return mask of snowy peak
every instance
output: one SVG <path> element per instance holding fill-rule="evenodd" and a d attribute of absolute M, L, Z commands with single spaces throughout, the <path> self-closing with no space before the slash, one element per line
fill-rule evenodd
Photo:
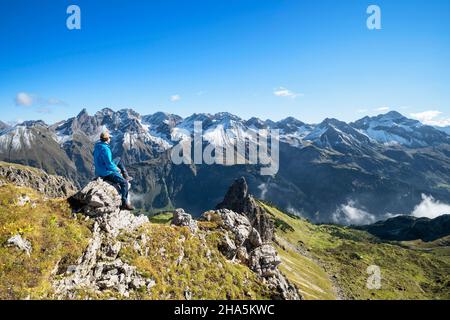
<path fill-rule="evenodd" d="M 450 142 L 450 137 L 443 132 L 441 132 L 432 127 L 424 125 L 419 121 L 406 118 L 398 112 L 392 111 L 392 112 L 374 117 L 366 117 L 351 124 L 354 128 L 362 131 L 374 140 L 385 145 L 401 145 L 414 148 L 425 147 Z"/>
<path fill-rule="evenodd" d="M 337 119 L 327 118 L 313 129 L 309 134 L 304 137 L 304 140 L 308 140 L 320 147 L 335 149 L 339 151 L 348 151 L 349 148 L 354 148 L 358 149 L 370 145 L 370 139 L 364 134 L 360 132 L 346 123 L 338 120 Z"/>
<path fill-rule="evenodd" d="M 9 128 L 11 127 L 7 124 L 1 121 L 0 122 L 0 132 Z"/>
<path fill-rule="evenodd" d="M 131 109 L 124 109 L 117 111 L 105 108 L 90 116 L 85 108 L 77 116 L 50 126 L 41 121 L 27 121 L 13 127 L 0 123 L 0 136 L 9 136 L 2 138 L 8 140 L 10 146 L 14 135 L 15 147 L 26 146 L 33 137 L 33 133 L 27 132 L 33 128 L 47 129 L 50 133 L 45 135 L 50 136 L 61 146 L 68 148 L 78 139 L 78 143 L 95 142 L 103 130 L 107 129 L 111 132 L 114 147 L 121 149 L 131 149 L 136 148 L 144 152 L 161 152 L 170 148 L 180 139 L 193 136 L 194 130 L 194 124 L 197 120 L 202 123 L 204 141 L 223 146 L 233 140 L 246 139 L 251 138 L 256 131 L 278 129 L 280 134 L 280 141 L 299 148 L 312 143 L 321 148 L 330 148 L 346 153 L 350 148 L 363 149 L 379 144 L 390 146 L 400 145 L 415 148 L 431 146 L 443 143 L 450 143 L 450 136 L 436 128 L 424 125 L 418 121 L 407 118 L 397 112 L 391 112 L 373 117 L 366 117 L 349 124 L 336 119 L 328 118 L 316 125 L 307 124 L 293 117 L 289 117 L 277 122 L 270 120 L 262 120 L 256 117 L 246 120 L 227 112 L 213 114 L 203 113 L 194 114 L 184 119 L 178 115 L 162 112 L 143 116 Z"/>
<path fill-rule="evenodd" d="M 35 120 L 37 121 L 32 120 L 30 121 L 25 121 L 19 124 L 18 126 L 21 126 L 29 128 L 36 127 L 48 127 L 48 126 L 44 121 L 40 120 Z"/>

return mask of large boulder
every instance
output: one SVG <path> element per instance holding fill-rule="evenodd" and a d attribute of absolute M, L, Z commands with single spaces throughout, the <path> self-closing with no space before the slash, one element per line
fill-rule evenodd
<path fill-rule="evenodd" d="M 94 217 L 117 212 L 121 205 L 121 198 L 115 186 L 99 178 L 92 181 L 76 194 L 69 198 L 69 202 L 74 210 L 77 212 L 82 212 L 87 215 Z"/>
<path fill-rule="evenodd" d="M 193 219 L 191 215 L 187 213 L 182 209 L 176 209 L 173 213 L 173 218 L 171 224 L 176 226 L 187 227 L 190 229 L 191 233 L 195 234 L 196 233 L 198 229 L 197 222 Z"/>

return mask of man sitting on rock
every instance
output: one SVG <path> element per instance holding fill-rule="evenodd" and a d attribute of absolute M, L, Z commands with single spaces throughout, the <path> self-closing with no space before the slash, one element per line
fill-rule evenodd
<path fill-rule="evenodd" d="M 128 198 L 129 181 L 131 180 L 127 173 L 123 164 L 116 165 L 112 159 L 112 152 L 110 146 L 111 137 L 109 131 L 103 131 L 100 136 L 100 141 L 96 143 L 93 155 L 94 156 L 95 172 L 96 176 L 101 177 L 105 181 L 110 182 L 119 186 L 122 202 L 121 210 L 134 210 L 135 208 L 129 203 Z"/>

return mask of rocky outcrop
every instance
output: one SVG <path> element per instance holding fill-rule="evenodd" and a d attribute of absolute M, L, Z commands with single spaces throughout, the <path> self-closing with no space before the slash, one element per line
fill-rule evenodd
<path fill-rule="evenodd" d="M 222 203 L 217 205 L 216 209 L 228 209 L 238 213 L 244 213 L 249 220 L 251 224 L 260 234 L 262 241 L 273 241 L 274 229 L 273 221 L 268 217 L 263 208 L 258 205 L 253 197 L 249 193 L 247 184 L 245 178 L 242 177 L 234 182 L 227 192 Z"/>
<path fill-rule="evenodd" d="M 72 195 L 76 192 L 76 188 L 71 182 L 64 178 L 59 176 L 50 175 L 42 170 L 4 162 L 0 162 L 0 184 L 8 182 L 21 187 L 27 187 L 35 190 L 45 195 L 50 198 L 66 198 Z"/>
<path fill-rule="evenodd" d="M 206 212 L 202 215 L 205 220 L 218 222 L 225 232 L 222 240 L 219 246 L 219 250 L 229 259 L 246 265 L 253 271 L 259 275 L 273 293 L 272 299 L 297 300 L 301 299 L 295 287 L 288 282 L 278 269 L 281 260 L 271 242 L 267 242 L 263 241 L 259 231 L 253 227 L 250 221 L 244 214 L 235 212 L 227 209 L 221 209 L 219 210 Z"/>
<path fill-rule="evenodd" d="M 193 219 L 191 215 L 187 213 L 182 209 L 176 209 L 173 213 L 173 218 L 171 224 L 176 226 L 187 227 L 188 227 L 191 232 L 191 233 L 195 234 L 196 233 L 198 229 L 197 222 Z"/>
<path fill-rule="evenodd" d="M 273 299 L 295 300 L 302 299 L 296 288 L 286 279 L 278 268 L 281 260 L 277 252 L 272 243 L 274 235 L 274 224 L 266 212 L 249 193 L 247 183 L 243 177 L 234 182 L 227 192 L 223 201 L 217 207 L 218 210 L 204 213 L 204 217 L 208 220 L 214 219 L 214 216 L 218 217 L 220 223 L 227 232 L 221 244 L 220 250 L 231 259 L 236 259 L 245 264 L 252 270 L 258 274 L 275 293 Z"/>
<path fill-rule="evenodd" d="M 226 232 L 219 248 L 225 256 L 232 260 L 236 260 L 246 265 L 253 271 L 259 275 L 274 293 L 272 298 L 276 299 L 293 300 L 299 300 L 301 297 L 297 290 L 282 274 L 278 268 L 281 260 L 277 252 L 272 243 L 274 232 L 274 224 L 263 208 L 259 206 L 255 200 L 248 192 L 248 187 L 244 177 L 235 181 L 228 191 L 223 202 L 217 206 L 218 210 L 204 213 L 203 217 L 209 221 L 216 221 Z"/>
<path fill-rule="evenodd" d="M 93 235 L 86 250 L 76 263 L 61 270 L 57 269 L 56 273 L 61 279 L 55 281 L 54 286 L 57 297 L 64 298 L 75 298 L 80 290 L 88 290 L 92 292 L 101 292 L 105 290 L 114 291 L 125 297 L 129 297 L 131 290 L 150 290 L 155 283 L 152 279 L 148 279 L 139 274 L 135 267 L 124 262 L 119 258 L 122 245 L 119 234 L 133 232 L 148 221 L 147 217 L 133 215 L 130 211 L 120 211 L 120 197 L 115 187 L 97 178 L 70 199 L 71 204 L 77 212 L 81 212 L 94 219 Z"/>
<path fill-rule="evenodd" d="M 82 190 L 71 197 L 68 200 L 75 212 L 82 212 L 87 215 L 93 217 L 101 216 L 112 213 L 117 212 L 121 204 L 121 198 L 115 187 L 111 184 L 102 180 L 101 178 L 97 178 L 86 185 Z"/>

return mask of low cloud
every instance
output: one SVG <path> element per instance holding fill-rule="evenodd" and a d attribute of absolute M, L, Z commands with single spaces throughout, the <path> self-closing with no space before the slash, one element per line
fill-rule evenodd
<path fill-rule="evenodd" d="M 267 183 L 263 183 L 259 185 L 258 188 L 261 192 L 260 197 L 260 199 L 265 200 L 266 200 L 265 198 L 268 191 L 268 185 Z"/>
<path fill-rule="evenodd" d="M 376 220 L 375 216 L 369 213 L 363 209 L 356 207 L 356 203 L 354 201 L 350 201 L 346 204 L 341 206 L 333 213 L 332 218 L 334 223 L 345 225 L 365 225 L 374 223 Z"/>
<path fill-rule="evenodd" d="M 288 97 L 294 99 L 300 96 L 304 96 L 302 95 L 304 94 L 296 93 L 288 89 L 283 87 L 278 87 L 280 88 L 275 89 L 273 93 L 275 96 L 280 97 Z"/>
<path fill-rule="evenodd" d="M 170 98 L 170 101 L 175 102 L 179 101 L 180 99 L 181 101 L 181 96 L 177 94 L 176 95 L 172 95 Z"/>
<path fill-rule="evenodd" d="M 443 127 L 448 126 L 450 126 L 450 118 L 444 118 L 440 117 L 442 114 L 442 112 L 437 110 L 428 110 L 430 111 L 426 111 L 418 113 L 411 113 L 410 116 L 415 119 L 427 125 Z"/>
<path fill-rule="evenodd" d="M 432 196 L 428 196 L 422 193 L 422 202 L 416 206 L 411 215 L 415 217 L 426 217 L 432 219 L 446 214 L 450 214 L 450 205 L 446 204 L 434 199 Z"/>

